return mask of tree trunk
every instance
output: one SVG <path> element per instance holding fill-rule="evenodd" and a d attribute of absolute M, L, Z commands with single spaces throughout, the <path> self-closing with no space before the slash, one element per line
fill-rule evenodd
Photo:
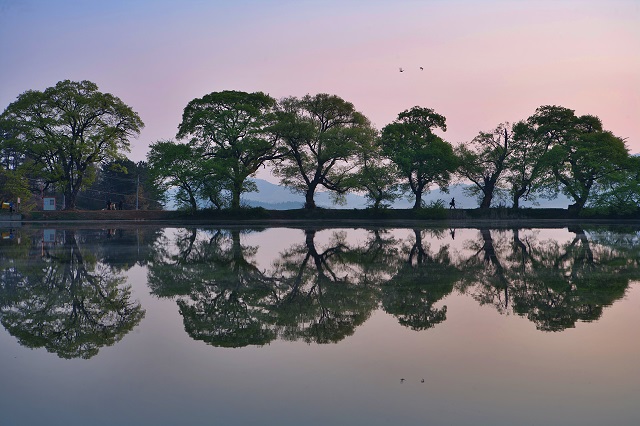
<path fill-rule="evenodd" d="M 78 191 L 78 190 L 74 188 L 75 189 L 71 189 L 64 191 L 64 210 L 75 210 L 76 208 L 76 202 Z"/>
<path fill-rule="evenodd" d="M 231 193 L 232 191 L 231 208 L 234 209 L 239 209 L 241 206 L 241 199 L 240 199 L 242 191 L 243 181 L 235 177 L 233 180 Z"/>
<path fill-rule="evenodd" d="M 489 209 L 491 204 L 492 199 L 493 191 L 489 192 L 485 192 L 482 200 L 480 205 L 480 209 Z"/>
<path fill-rule="evenodd" d="M 483 190 L 483 198 L 480 205 L 480 209 L 489 209 L 491 204 L 492 199 L 495 187 L 495 182 L 490 181 L 488 182 L 487 182 Z"/>
<path fill-rule="evenodd" d="M 197 201 L 192 192 L 190 190 L 189 193 L 189 201 L 191 206 L 192 212 L 196 212 L 197 210 Z"/>
<path fill-rule="evenodd" d="M 234 209 L 239 209 L 240 207 L 240 194 L 234 187 L 234 191 L 233 189 L 232 193 L 231 208 Z"/>
<path fill-rule="evenodd" d="M 307 190 L 305 196 L 305 203 L 304 208 L 307 209 L 315 209 L 316 205 L 314 200 L 314 196 L 316 187 L 315 185 L 312 186 L 310 185 Z"/>
<path fill-rule="evenodd" d="M 422 207 L 422 188 L 418 188 L 415 192 L 415 202 L 413 208 L 414 209 L 418 209 Z"/>
<path fill-rule="evenodd" d="M 516 190 L 513 194 L 513 208 L 515 209 L 519 208 L 519 200 L 525 193 L 527 188 L 526 185 L 521 188 Z"/>

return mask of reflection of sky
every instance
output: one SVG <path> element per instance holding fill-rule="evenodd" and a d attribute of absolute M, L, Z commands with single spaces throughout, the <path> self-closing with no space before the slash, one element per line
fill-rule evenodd
<path fill-rule="evenodd" d="M 402 425 L 445 424 L 561 424 L 565 425 L 638 424 L 640 415 L 637 411 L 640 344 L 637 338 L 637 326 L 640 322 L 640 282 L 631 285 L 625 297 L 606 309 L 600 320 L 556 333 L 539 332 L 531 322 L 516 315 L 502 316 L 491 306 L 481 306 L 470 297 L 454 292 L 437 303 L 448 305 L 447 320 L 430 330 L 415 332 L 398 324 L 397 319 L 379 310 L 351 335 L 336 345 L 319 345 L 277 340 L 262 348 L 222 349 L 192 340 L 185 331 L 175 300 L 159 299 L 148 293 L 146 269 L 137 265 L 127 272 L 134 299 L 138 299 L 147 313 L 141 323 L 114 346 L 104 348 L 91 360 L 63 360 L 42 349 L 31 350 L 21 346 L 0 326 L 0 410 L 3 422 L 10 424 L 92 425 L 247 424 L 315 425 L 338 424 Z M 274 253 L 305 241 L 301 230 L 270 229 L 260 233 L 242 234 L 243 245 L 272 244 Z M 526 230 L 521 233 L 545 241 L 556 234 L 562 242 L 574 235 L 565 230 Z M 455 241 L 478 240 L 477 229 L 459 229 Z M 345 230 L 350 244 L 363 243 L 366 234 L 363 230 Z M 331 240 L 332 230 L 319 231 L 315 242 L 322 247 Z M 424 238 L 433 249 L 452 242 L 446 233 L 443 239 Z M 400 229 L 389 232 L 401 240 L 411 236 L 413 231 Z M 270 259 L 260 248 L 258 257 L 265 267 Z"/>
<path fill-rule="evenodd" d="M 432 108 L 447 117 L 447 139 L 455 144 L 472 139 L 480 130 L 489 130 L 504 121 L 516 121 L 530 116 L 539 105 L 553 104 L 575 109 L 578 114 L 596 114 L 612 132 L 626 139 L 633 153 L 640 152 L 640 26 L 640 5 L 636 0 L 582 1 L 435 0 L 429 1 L 269 1 L 112 1 L 106 2 L 25 0 L 0 2 L 1 109 L 27 89 L 44 89 L 63 79 L 95 81 L 103 91 L 114 93 L 139 112 L 147 127 L 133 146 L 132 158 L 144 159 L 148 144 L 159 139 L 173 138 L 186 102 L 210 92 L 230 89 L 268 92 L 276 98 L 328 92 L 352 102 L 380 128 L 393 120 L 400 111 L 418 105 Z"/>

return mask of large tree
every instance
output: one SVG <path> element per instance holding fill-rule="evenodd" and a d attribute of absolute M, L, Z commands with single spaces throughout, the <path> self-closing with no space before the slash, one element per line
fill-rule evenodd
<path fill-rule="evenodd" d="M 593 115 L 576 116 L 573 110 L 556 106 L 544 106 L 537 109 L 536 114 L 528 120 L 535 138 L 542 141 L 548 150 L 541 159 L 542 168 L 549 171 L 548 176 L 554 181 L 546 185 L 553 190 L 560 190 L 566 195 L 572 198 L 575 203 L 568 207 L 578 214 L 586 204 L 596 184 L 615 175 L 628 163 L 629 155 L 624 141 L 603 128 L 601 120 Z"/>
<path fill-rule="evenodd" d="M 76 196 L 80 190 L 88 185 L 95 176 L 95 168 L 100 163 L 123 157 L 123 152 L 130 150 L 129 138 L 138 135 L 144 125 L 137 113 L 118 98 L 111 94 L 98 91 L 98 85 L 89 81 L 74 82 L 66 79 L 42 91 L 30 90 L 18 96 L 17 100 L 9 105 L 0 118 L 14 130 L 14 135 L 19 141 L 19 148 L 33 163 L 33 173 L 46 184 L 53 184 L 65 194 L 66 209 L 76 209 Z"/>
<path fill-rule="evenodd" d="M 547 153 L 552 147 L 565 141 L 569 136 L 570 124 L 575 117 L 572 110 L 559 106 L 551 106 L 547 105 L 537 108 L 534 114 L 523 121 L 516 123 L 513 127 L 512 153 L 507 160 L 507 169 L 505 178 L 509 185 L 514 208 L 518 208 L 521 199 L 531 199 L 552 185 L 553 177 L 547 159 Z"/>
<path fill-rule="evenodd" d="M 586 204 L 592 194 L 592 190 L 597 183 L 612 177 L 620 172 L 628 160 L 628 152 L 623 140 L 600 128 L 591 130 L 578 134 L 576 138 L 569 143 L 553 147 L 549 153 L 549 159 L 554 176 L 561 187 L 561 191 L 574 200 L 574 204 L 570 205 L 569 209 L 579 213 Z"/>
<path fill-rule="evenodd" d="M 446 132 L 446 118 L 431 109 L 416 106 L 399 114 L 396 120 L 383 128 L 381 139 L 383 154 L 396 164 L 400 174 L 415 197 L 414 210 L 421 207 L 423 194 L 429 190 L 429 186 L 434 183 L 446 190 L 452 173 L 457 168 L 457 160 L 452 145 L 433 133 L 437 127 Z"/>
<path fill-rule="evenodd" d="M 459 163 L 458 173 L 464 178 L 473 182 L 472 193 L 480 195 L 480 209 L 488 209 L 491 205 L 492 200 L 506 167 L 506 162 L 512 152 L 512 137 L 511 126 L 507 123 L 498 125 L 494 130 L 487 132 L 481 132 L 467 145 L 462 145 L 457 148 Z"/>
<path fill-rule="evenodd" d="M 231 208 L 240 208 L 240 194 L 256 189 L 247 183 L 247 178 L 255 174 L 265 162 L 275 157 L 276 140 L 267 130 L 274 120 L 272 112 L 276 101 L 268 95 L 261 92 L 249 93 L 237 91 L 223 91 L 212 93 L 193 100 L 185 107 L 182 120 L 177 135 L 179 139 L 187 138 L 208 157 L 215 158 L 215 163 L 220 166 L 218 175 L 232 195 Z"/>
<path fill-rule="evenodd" d="M 307 95 L 302 98 L 293 97 L 282 99 L 279 103 L 278 122 L 272 129 L 281 142 L 282 160 L 277 163 L 274 171 L 281 179 L 282 183 L 305 195 L 305 208 L 312 209 L 316 207 L 314 196 L 317 189 L 323 187 L 337 194 L 343 194 L 348 188 L 346 179 L 354 165 L 353 161 L 359 151 L 359 147 L 372 139 L 375 135 L 375 131 L 366 117 L 355 110 L 354 105 L 337 96 L 322 93 L 314 96 Z"/>

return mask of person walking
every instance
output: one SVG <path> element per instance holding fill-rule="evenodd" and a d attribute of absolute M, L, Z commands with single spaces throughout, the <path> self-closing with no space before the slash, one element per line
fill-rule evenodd
<path fill-rule="evenodd" d="M 456 208 L 455 203 L 455 198 L 452 198 L 449 204 L 450 208 L 450 209 L 454 209 Z"/>

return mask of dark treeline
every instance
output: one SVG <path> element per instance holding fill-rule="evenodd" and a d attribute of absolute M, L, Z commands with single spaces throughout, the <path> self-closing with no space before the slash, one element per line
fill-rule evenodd
<path fill-rule="evenodd" d="M 574 202 L 568 208 L 578 215 L 586 206 L 610 214 L 636 214 L 640 197 L 640 157 L 630 155 L 624 140 L 603 127 L 601 120 L 594 115 L 576 115 L 573 110 L 561 106 L 543 105 L 517 123 L 502 123 L 455 147 L 440 136 L 447 129 L 446 118 L 430 108 L 417 106 L 399 113 L 395 120 L 379 130 L 349 102 L 337 96 L 323 93 L 277 100 L 261 92 L 222 91 L 209 93 L 186 104 L 175 138 L 152 143 L 145 162 L 134 163 L 126 158 L 130 137 L 137 135 L 144 125 L 136 113 L 115 96 L 99 92 L 94 82 L 74 82 L 65 80 L 43 91 L 26 91 L 0 115 L 0 197 L 4 200 L 26 199 L 24 206 L 34 205 L 48 190 L 64 194 L 64 208 L 105 208 L 108 201 L 131 208 L 159 208 L 171 194 L 178 207 L 191 210 L 241 208 L 241 194 L 255 189 L 251 179 L 261 167 L 270 167 L 281 183 L 304 196 L 306 209 L 315 209 L 315 194 L 319 189 L 330 191 L 339 203 L 347 192 L 364 193 L 372 209 L 387 208 L 400 197 L 409 196 L 418 210 L 424 206 L 423 195 L 436 186 L 446 191 L 450 183 L 472 183 L 468 190 L 477 196 L 480 209 L 490 208 L 498 197 L 510 199 L 510 207 L 518 208 L 522 201 L 564 194 Z"/>
<path fill-rule="evenodd" d="M 338 342 L 348 337 L 379 308 L 397 319 L 398 323 L 413 330 L 428 330 L 444 323 L 449 315 L 445 298 L 451 294 L 467 295 L 503 314 L 514 314 L 528 319 L 542 332 L 556 332 L 601 318 L 605 308 L 622 299 L 630 284 L 640 278 L 640 235 L 636 229 L 588 229 L 572 228 L 566 241 L 547 237 L 535 230 L 483 228 L 456 233 L 456 229 L 372 229 L 354 239 L 348 230 L 299 229 L 296 239 L 266 262 L 258 260 L 259 247 L 250 245 L 248 235 L 256 231 L 245 229 L 182 229 L 164 233 L 161 228 L 81 230 L 61 230 L 43 238 L 43 230 L 24 228 L 16 231 L 14 240 L 0 240 L 0 323 L 25 346 L 42 347 L 64 358 L 93 357 L 103 347 L 117 343 L 141 321 L 145 313 L 144 307 L 132 297 L 125 273 L 135 264 L 146 267 L 148 288 L 153 295 L 176 301 L 188 335 L 214 346 L 237 347 L 266 344 L 277 339 L 323 344 Z M 454 248 L 453 241 L 461 240 L 463 249 Z M 28 243 L 14 244 L 18 237 Z"/>

